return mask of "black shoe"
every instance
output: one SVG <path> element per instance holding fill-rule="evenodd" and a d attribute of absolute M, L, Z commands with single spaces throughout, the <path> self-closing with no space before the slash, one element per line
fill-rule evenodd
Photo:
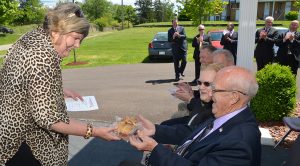
<path fill-rule="evenodd" d="M 180 80 L 180 78 L 179 77 L 175 77 L 174 81 L 176 81 L 176 82 Z"/>

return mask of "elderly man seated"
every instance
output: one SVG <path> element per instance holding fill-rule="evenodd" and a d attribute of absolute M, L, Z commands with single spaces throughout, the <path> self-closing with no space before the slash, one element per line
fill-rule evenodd
<path fill-rule="evenodd" d="M 193 130 L 188 125 L 177 125 L 173 126 L 155 125 L 148 120 L 140 116 L 139 119 L 144 128 L 143 130 L 137 132 L 137 135 L 130 137 L 130 143 L 139 150 L 151 152 L 148 159 L 146 157 L 146 165 L 157 166 L 185 166 L 190 165 L 217 166 L 260 166 L 261 154 L 260 132 L 255 118 L 247 104 L 256 94 L 258 89 L 258 85 L 253 73 L 244 68 L 235 66 L 230 66 L 220 70 L 216 75 L 212 85 L 213 91 L 212 90 L 213 107 L 212 111 L 215 118 L 212 118 L 199 125 L 197 129 Z M 162 144 L 174 144 L 179 145 L 174 152 Z M 142 164 L 123 161 L 120 165 L 123 166 L 129 165 L 133 166 Z"/>

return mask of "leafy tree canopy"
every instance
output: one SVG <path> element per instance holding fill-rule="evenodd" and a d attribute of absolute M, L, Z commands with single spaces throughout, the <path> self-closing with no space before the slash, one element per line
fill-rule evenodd
<path fill-rule="evenodd" d="M 18 15 L 19 11 L 18 10 L 18 5 L 19 5 L 18 1 L 14 0 L 0 0 L 0 24 L 10 24 L 15 16 Z"/>
<path fill-rule="evenodd" d="M 201 24 L 203 20 L 206 20 L 209 16 L 221 14 L 224 9 L 224 6 L 228 4 L 227 2 L 223 2 L 222 0 L 210 0 L 212 1 L 204 0 L 178 0 L 184 7 L 183 12 L 187 14 L 186 15 L 192 19 L 194 24 Z"/>

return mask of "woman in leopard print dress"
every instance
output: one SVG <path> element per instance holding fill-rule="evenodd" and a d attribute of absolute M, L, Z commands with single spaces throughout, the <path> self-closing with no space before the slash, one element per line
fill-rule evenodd
<path fill-rule="evenodd" d="M 67 165 L 68 149 L 68 135 L 84 136 L 86 139 L 92 136 L 103 138 L 107 140 L 117 140 L 120 139 L 112 134 L 113 128 L 107 128 L 93 127 L 89 124 L 84 124 L 72 119 L 67 116 L 66 107 L 64 102 L 64 98 L 60 63 L 63 57 L 67 57 L 72 49 L 79 47 L 82 40 L 88 35 L 89 23 L 83 15 L 78 5 L 71 3 L 65 3 L 58 6 L 47 13 L 42 28 L 38 28 L 22 36 L 9 50 L 7 54 L 2 68 L 0 71 L 0 165 L 31 165 L 29 166 L 37 165 L 60 166 Z"/>

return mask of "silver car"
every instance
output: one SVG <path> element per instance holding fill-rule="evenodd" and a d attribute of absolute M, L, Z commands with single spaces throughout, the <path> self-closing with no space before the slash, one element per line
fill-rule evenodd
<path fill-rule="evenodd" d="M 157 32 L 152 41 L 148 44 L 148 51 L 150 59 L 154 59 L 165 58 L 171 59 L 173 57 L 171 44 L 172 43 L 168 42 L 168 33 L 166 32 Z"/>

